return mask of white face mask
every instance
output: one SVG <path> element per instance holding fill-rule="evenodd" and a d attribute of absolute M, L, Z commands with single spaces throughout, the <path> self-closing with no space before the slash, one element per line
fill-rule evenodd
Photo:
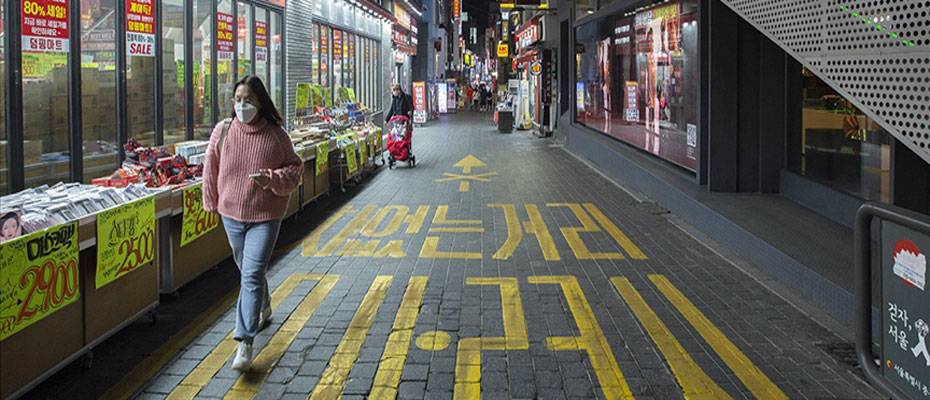
<path fill-rule="evenodd" d="M 234 108 L 236 115 L 240 122 L 247 123 L 251 123 L 258 113 L 258 109 L 253 105 L 244 101 L 240 101 L 235 104 Z"/>

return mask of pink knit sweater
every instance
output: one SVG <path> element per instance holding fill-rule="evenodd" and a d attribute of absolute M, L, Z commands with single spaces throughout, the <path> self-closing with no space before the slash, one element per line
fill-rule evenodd
<path fill-rule="evenodd" d="M 241 222 L 263 222 L 283 218 L 286 212 L 290 193 L 298 186 L 302 172 L 303 163 L 294 151 L 288 136 L 283 129 L 262 119 L 252 124 L 242 124 L 234 117 L 224 142 L 221 155 L 217 158 L 216 145 L 223 128 L 223 121 L 216 126 L 211 136 L 205 159 L 203 182 L 203 203 L 204 209 Z M 266 169 L 273 170 L 270 185 L 262 187 L 248 176 Z"/>

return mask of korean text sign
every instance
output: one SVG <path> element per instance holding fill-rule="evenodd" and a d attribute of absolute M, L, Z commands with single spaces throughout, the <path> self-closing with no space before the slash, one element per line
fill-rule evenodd
<path fill-rule="evenodd" d="M 216 29 L 217 39 L 217 58 L 223 60 L 229 60 L 233 59 L 233 54 L 235 50 L 235 45 L 233 36 L 234 16 L 230 14 L 219 12 L 217 12 L 217 25 Z"/>
<path fill-rule="evenodd" d="M 268 38 L 267 34 L 268 30 L 267 23 L 262 21 L 255 21 L 255 57 L 257 62 L 263 62 L 267 60 L 268 42 Z"/>
<path fill-rule="evenodd" d="M 425 82 L 420 81 L 418 82 L 413 82 L 413 92 L 414 114 L 414 123 L 427 123 L 426 90 Z"/>
<path fill-rule="evenodd" d="M 927 283 L 927 255 L 930 250 L 930 237 L 888 221 L 882 221 L 881 257 L 883 309 L 882 314 L 882 331 L 883 373 L 890 383 L 914 399 L 930 398 L 930 323 L 930 295 Z"/>
<path fill-rule="evenodd" d="M 153 0 L 125 0 L 126 14 L 126 45 L 129 56 L 155 57 L 155 24 Z"/>
<path fill-rule="evenodd" d="M 156 251 L 155 242 L 155 208 L 154 197 L 145 198 L 99 213 L 97 217 L 97 257 L 96 288 L 100 288 L 114 281 L 138 268 L 154 261 Z"/>
<path fill-rule="evenodd" d="M 40 52 L 67 53 L 69 49 L 69 0 L 23 0 L 21 21 L 22 35 L 22 52 Z"/>
<path fill-rule="evenodd" d="M 77 222 L 51 228 L 18 238 L 0 245 L 0 341 L 5 339 L 76 301 L 79 297 L 78 243 Z"/>
<path fill-rule="evenodd" d="M 205 211 L 203 207 L 202 188 L 202 184 L 197 184 L 184 189 L 183 194 L 182 225 L 180 243 L 181 247 L 185 246 L 208 233 L 212 231 L 219 226 L 219 218 L 218 214 Z"/>

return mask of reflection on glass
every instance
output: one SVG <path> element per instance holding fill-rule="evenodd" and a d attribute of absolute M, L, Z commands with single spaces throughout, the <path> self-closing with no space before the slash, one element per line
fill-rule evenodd
<path fill-rule="evenodd" d="M 283 37 L 281 14 L 276 12 L 271 12 L 271 73 L 270 94 L 276 107 L 281 111 L 284 106 L 284 85 L 283 78 L 284 74 L 283 67 L 283 45 L 282 41 Z"/>
<path fill-rule="evenodd" d="M 698 35 L 698 1 L 686 0 L 678 2 L 669 2 L 599 19 L 585 24 L 577 29 L 576 78 L 576 121 L 631 144 L 692 171 L 696 169 L 697 147 L 699 60 Z"/>
<path fill-rule="evenodd" d="M 803 91 L 802 143 L 800 165 L 791 166 L 792 170 L 802 175 L 836 189 L 867 200 L 890 202 L 890 171 L 892 138 L 885 130 L 805 68 L 802 72 L 804 82 Z"/>
<path fill-rule="evenodd" d="M 320 84 L 319 74 L 320 72 L 320 25 L 316 23 L 312 23 L 311 54 L 311 83 L 316 84 Z"/>
<path fill-rule="evenodd" d="M 0 36 L 0 195 L 8 193 L 8 182 L 7 180 L 9 168 L 7 156 L 7 142 L 5 104 L 6 98 L 5 94 L 6 84 L 6 72 L 5 57 L 6 53 L 5 44 L 6 33 L 5 31 L 6 23 L 5 19 L 6 3 L 5 1 L 0 4 Z"/>
<path fill-rule="evenodd" d="M 240 2 L 237 9 L 238 13 L 238 25 L 237 34 L 238 40 L 237 44 L 238 64 L 238 76 L 243 77 L 252 73 L 251 50 L 251 43 L 252 39 L 251 34 L 251 6 Z"/>
<path fill-rule="evenodd" d="M 330 51 L 331 47 L 330 28 L 325 26 L 321 26 L 319 40 L 320 48 L 319 81 L 321 86 L 328 88 L 330 84 L 329 75 L 330 77 Z"/>
<path fill-rule="evenodd" d="M 576 20 L 584 17 L 594 12 L 596 8 L 596 0 L 576 0 L 574 3 Z"/>
<path fill-rule="evenodd" d="M 343 31 L 333 28 L 332 33 L 333 49 L 332 53 L 333 63 L 332 61 L 333 69 L 333 87 L 335 92 L 337 88 L 343 86 L 343 53 L 344 43 L 343 45 L 344 36 Z"/>
<path fill-rule="evenodd" d="M 261 78 L 265 82 L 270 82 L 268 63 L 269 61 L 269 41 L 268 37 L 269 33 L 268 19 L 266 10 L 261 8 L 256 7 L 255 24 L 255 74 Z"/>
<path fill-rule="evenodd" d="M 155 56 L 154 51 L 149 53 L 141 52 L 134 55 L 127 50 L 126 59 L 127 66 L 126 77 L 127 92 L 126 96 L 128 137 L 137 139 L 143 145 L 155 145 L 154 122 L 155 115 L 152 111 L 154 107 L 155 77 Z M 127 36 L 131 34 L 127 31 Z M 150 45 L 154 47 L 154 43 Z"/>
<path fill-rule="evenodd" d="M 232 2 L 228 0 L 223 0 L 218 3 L 216 32 L 217 38 L 216 55 L 217 59 L 218 107 L 218 119 L 228 118 L 233 112 L 233 86 L 235 79 L 234 54 L 236 50 L 236 43 L 234 39 L 235 18 L 232 14 Z"/>
<path fill-rule="evenodd" d="M 184 141 L 186 136 L 185 105 L 185 55 L 184 32 L 184 0 L 163 0 L 162 5 L 163 65 L 163 99 L 164 143 L 169 144 Z"/>
<path fill-rule="evenodd" d="M 115 14 L 116 0 L 81 0 L 82 26 L 81 56 L 82 78 L 82 133 L 84 157 L 83 164 L 83 181 L 88 182 L 111 172 L 118 165 L 118 143 L 116 125 L 116 116 L 113 111 L 116 107 L 115 43 Z"/>
<path fill-rule="evenodd" d="M 209 138 L 214 126 L 213 107 L 213 87 L 212 82 L 213 78 L 211 60 L 212 54 L 213 22 L 214 15 L 210 0 L 192 0 L 194 8 L 193 55 L 193 73 L 192 88 L 194 96 L 194 102 L 193 106 L 195 138 L 200 139 Z"/>

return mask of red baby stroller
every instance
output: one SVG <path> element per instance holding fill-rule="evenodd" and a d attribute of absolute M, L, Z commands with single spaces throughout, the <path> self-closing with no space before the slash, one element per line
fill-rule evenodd
<path fill-rule="evenodd" d="M 412 152 L 412 125 L 406 115 L 396 115 L 391 118 L 389 122 L 390 126 L 388 141 L 389 163 L 389 169 L 393 168 L 396 162 L 401 161 L 406 161 L 410 167 L 416 166 L 416 159 Z"/>

